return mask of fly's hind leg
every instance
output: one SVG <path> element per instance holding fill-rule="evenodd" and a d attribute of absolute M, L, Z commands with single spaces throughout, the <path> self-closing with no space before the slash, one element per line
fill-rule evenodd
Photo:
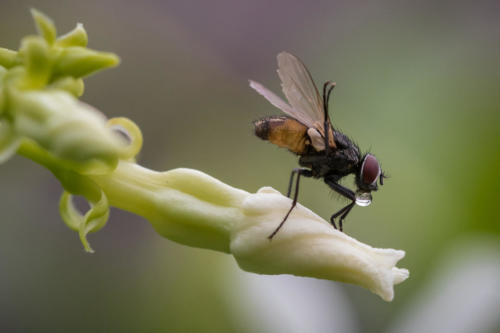
<path fill-rule="evenodd" d="M 282 221 L 278 226 L 267 238 L 271 240 L 281 228 L 296 205 L 298 197 L 299 189 L 299 182 L 301 176 L 308 177 L 312 177 L 312 172 L 308 169 L 299 168 L 295 168 L 291 173 L 289 185 L 287 197 L 290 197 L 293 181 L 294 175 L 297 174 L 295 189 L 292 205 Z"/>

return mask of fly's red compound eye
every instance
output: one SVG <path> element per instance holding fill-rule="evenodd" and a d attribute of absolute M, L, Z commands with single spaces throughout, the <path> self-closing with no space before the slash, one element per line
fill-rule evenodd
<path fill-rule="evenodd" d="M 369 185 L 376 183 L 377 180 L 381 173 L 381 170 L 379 164 L 377 160 L 373 155 L 369 154 L 367 154 L 364 159 L 361 169 L 361 180 L 362 180 L 364 184 Z"/>

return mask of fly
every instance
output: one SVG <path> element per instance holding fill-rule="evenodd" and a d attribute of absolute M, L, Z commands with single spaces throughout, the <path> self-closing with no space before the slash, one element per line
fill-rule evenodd
<path fill-rule="evenodd" d="M 328 106 L 331 94 L 336 84 L 330 81 L 325 82 L 321 96 L 309 72 L 305 66 L 298 58 L 287 52 L 282 52 L 277 56 L 278 64 L 278 74 L 280 78 L 283 92 L 287 99 L 288 103 L 260 84 L 254 81 L 250 81 L 250 86 L 263 96 L 274 106 L 284 112 L 287 116 L 270 116 L 262 118 L 254 122 L 256 136 L 284 148 L 299 156 L 299 162 L 300 168 L 296 168 L 291 172 L 287 194 L 290 198 L 295 177 L 295 188 L 291 207 L 281 222 L 267 238 L 272 239 L 285 223 L 297 202 L 299 190 L 299 179 L 303 177 L 322 179 L 332 190 L 352 201 L 331 216 L 330 221 L 334 228 L 337 229 L 336 219 L 338 218 L 339 230 L 343 231 L 343 222 L 355 204 L 362 206 L 368 206 L 372 199 L 371 192 L 378 190 L 378 180 L 381 186 L 385 177 L 375 156 L 369 153 L 361 154 L 359 147 L 346 136 L 333 127 L 330 120 Z M 350 174 L 355 174 L 356 192 L 339 184 L 340 179 Z"/>

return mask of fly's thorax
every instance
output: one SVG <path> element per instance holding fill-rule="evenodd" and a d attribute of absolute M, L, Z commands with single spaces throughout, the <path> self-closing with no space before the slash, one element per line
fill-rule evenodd
<path fill-rule="evenodd" d="M 346 149 L 353 145 L 355 146 L 351 140 L 346 135 L 335 129 L 334 132 L 334 138 L 336 145 L 338 149 Z"/>
<path fill-rule="evenodd" d="M 314 178 L 320 178 L 325 176 L 329 171 L 328 160 L 326 156 L 324 151 L 318 153 L 312 146 L 308 146 L 304 154 L 301 154 L 298 162 L 300 166 L 305 167 L 310 169 Z"/>
<path fill-rule="evenodd" d="M 349 147 L 344 149 L 337 149 L 331 152 L 328 156 L 328 163 L 331 169 L 339 172 L 344 174 L 348 174 L 356 172 L 359 168 L 360 162 L 360 158 L 359 153 L 356 147 Z"/>

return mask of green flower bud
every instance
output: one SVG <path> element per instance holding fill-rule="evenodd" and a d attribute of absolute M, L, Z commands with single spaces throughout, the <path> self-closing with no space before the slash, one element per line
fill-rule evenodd
<path fill-rule="evenodd" d="M 47 42 L 43 38 L 35 36 L 28 36 L 23 39 L 20 50 L 20 55 L 25 68 L 27 75 L 23 83 L 22 88 L 27 89 L 37 89 L 42 88 L 46 85 L 50 78 L 52 69 L 52 62 Z"/>
<path fill-rule="evenodd" d="M 49 85 L 48 88 L 64 90 L 72 94 L 73 96 L 78 97 L 82 96 L 84 92 L 84 83 L 82 79 L 76 79 L 72 77 L 65 77 L 58 79 Z"/>
<path fill-rule="evenodd" d="M 76 27 L 71 31 L 64 35 L 58 38 L 55 45 L 61 47 L 66 47 L 75 46 L 86 47 L 88 42 L 88 37 L 82 23 L 78 23 Z"/>
<path fill-rule="evenodd" d="M 6 69 L 0 66 L 0 115 L 2 115 L 4 110 L 5 102 L 5 93 L 3 87 L 4 87 L 4 83 L 3 81 L 4 77 L 7 72 Z"/>
<path fill-rule="evenodd" d="M 39 11 L 35 9 L 31 9 L 31 13 L 35 22 L 36 27 L 39 33 L 45 40 L 48 44 L 52 45 L 56 38 L 57 34 L 55 26 L 52 20 L 44 14 Z"/>
<path fill-rule="evenodd" d="M 94 51 L 83 47 L 68 47 L 63 49 L 56 61 L 54 68 L 54 76 L 72 76 L 78 78 L 86 76 L 96 71 L 111 67 L 117 66 L 119 63 L 119 59 L 115 54 L 111 53 Z"/>
<path fill-rule="evenodd" d="M 21 141 L 19 136 L 15 133 L 10 123 L 4 121 L 0 123 L 0 164 L 8 160 L 16 151 Z"/>
<path fill-rule="evenodd" d="M 5 101 L 7 102 L 7 94 L 10 89 L 20 89 L 25 88 L 28 84 L 28 77 L 26 68 L 23 66 L 16 66 L 6 71 L 2 81 Z M 10 109 L 8 105 L 4 105 L 6 113 L 11 113 Z"/>
<path fill-rule="evenodd" d="M 124 147 L 124 140 L 106 126 L 106 119 L 102 114 L 90 106 L 79 101 L 66 92 L 53 90 L 55 91 L 15 91 L 10 94 L 11 109 L 15 115 L 15 129 L 18 134 L 34 140 L 42 147 L 57 157 L 67 162 L 70 168 L 85 174 L 94 173 L 106 173 L 115 168 Z"/>
<path fill-rule="evenodd" d="M 17 52 L 15 51 L 0 47 L 0 66 L 2 66 L 8 69 L 12 67 L 17 64 Z"/>

